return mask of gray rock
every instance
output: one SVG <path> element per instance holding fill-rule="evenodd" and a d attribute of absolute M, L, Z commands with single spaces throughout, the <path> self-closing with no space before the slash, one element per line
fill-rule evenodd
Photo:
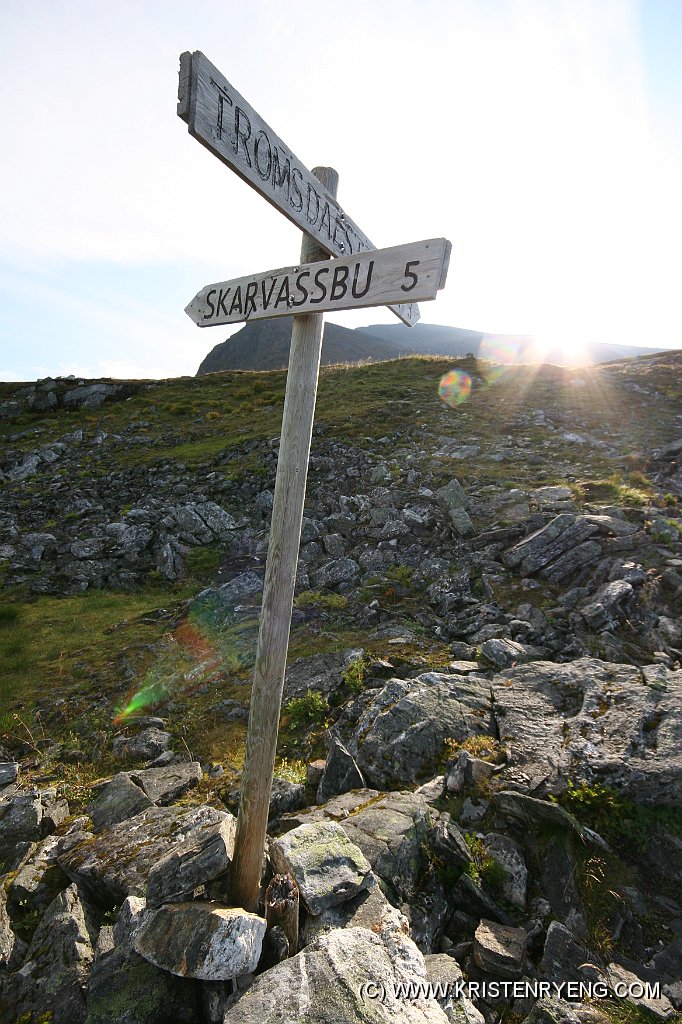
<path fill-rule="evenodd" d="M 113 749 L 115 754 L 120 757 L 128 758 L 132 760 L 152 760 L 169 748 L 172 738 L 170 734 L 155 727 L 149 727 L 132 736 L 124 736 L 116 737 L 113 742 Z"/>
<path fill-rule="evenodd" d="M 255 970 L 259 960 L 266 928 L 265 919 L 241 909 L 200 901 L 187 903 L 173 903 L 147 912 L 133 938 L 133 945 L 136 952 L 156 966 L 175 975 L 207 981 L 228 980 Z"/>
<path fill-rule="evenodd" d="M 343 828 L 334 822 L 328 821 L 301 825 L 270 843 L 270 856 L 277 873 L 292 875 L 298 886 L 301 898 L 311 914 L 318 914 L 329 907 L 342 903 L 367 887 L 371 881 L 371 866 L 358 846 L 351 842 Z"/>
<path fill-rule="evenodd" d="M 362 648 L 351 648 L 338 653 L 323 653 L 295 660 L 287 667 L 284 684 L 284 694 L 285 700 L 305 695 L 308 690 L 330 696 L 343 685 L 343 675 L 350 664 L 362 657 L 363 653 Z"/>
<path fill-rule="evenodd" d="M 552 921 L 548 927 L 542 960 L 539 966 L 540 976 L 556 983 L 567 981 L 595 980 L 599 973 L 597 956 L 574 936 L 571 931 L 558 921 Z"/>
<path fill-rule="evenodd" d="M 56 864 L 58 837 L 50 836 L 39 844 L 26 862 L 18 871 L 9 884 L 5 883 L 8 895 L 15 905 L 21 905 L 31 911 L 43 911 L 67 885 L 68 881 Z"/>
<path fill-rule="evenodd" d="M 674 1015 L 674 1009 L 669 999 L 663 994 L 657 998 L 653 998 L 645 994 L 641 996 L 633 994 L 643 990 L 642 980 L 638 975 L 615 963 L 610 963 L 606 971 L 608 983 L 612 990 L 621 991 L 628 989 L 630 993 L 626 998 L 626 1002 L 643 1008 L 659 1020 L 666 1020 Z"/>
<path fill-rule="evenodd" d="M 171 803 L 191 788 L 195 786 L 200 782 L 203 773 L 199 762 L 182 762 L 177 764 L 131 772 L 130 776 L 133 782 L 140 786 L 146 795 L 152 802 L 164 805 Z"/>
<path fill-rule="evenodd" d="M 532 575 L 556 562 L 570 552 L 573 556 L 578 546 L 599 530 L 597 525 L 588 521 L 584 516 L 576 516 L 570 513 L 562 513 L 545 526 L 530 535 L 507 551 L 504 556 L 504 563 L 510 567 L 519 567 L 522 575 Z"/>
<path fill-rule="evenodd" d="M 494 668 L 499 669 L 508 667 L 516 663 L 526 662 L 537 656 L 537 651 L 528 645 L 505 638 L 493 638 L 482 643 L 480 649 L 483 656 Z"/>
<path fill-rule="evenodd" d="M 269 820 L 273 821 L 283 815 L 298 810 L 305 805 L 305 785 L 301 783 L 294 783 L 282 778 L 274 777 L 271 789 L 269 807 Z"/>
<path fill-rule="evenodd" d="M 177 977 L 167 971 L 159 969 L 135 952 L 132 946 L 133 923 L 124 903 L 113 931 L 113 945 L 105 949 L 100 941 L 88 983 L 86 1024 L 167 1024 L 171 1007 L 173 1024 L 197 1024 L 201 1019 L 201 982 Z"/>
<path fill-rule="evenodd" d="M 153 540 L 153 532 L 150 528 L 124 521 L 116 523 L 110 523 L 105 528 L 105 533 L 112 541 L 115 546 L 113 552 L 131 561 L 136 561 Z"/>
<path fill-rule="evenodd" d="M 524 971 L 526 962 L 526 932 L 524 928 L 502 925 L 493 921 L 481 920 L 474 937 L 473 959 L 475 964 L 483 971 L 496 977 L 511 980 L 521 979 Z"/>
<path fill-rule="evenodd" d="M 0 787 L 8 786 L 17 780 L 19 768 L 17 762 L 4 762 L 0 764 Z"/>
<path fill-rule="evenodd" d="M 19 794 L 0 800 L 0 857 L 18 842 L 35 842 L 41 838 L 41 825 L 43 814 L 43 809 L 39 793 L 35 792 Z"/>
<path fill-rule="evenodd" d="M 17 482 L 25 479 L 36 474 L 42 461 L 41 457 L 37 454 L 29 454 L 24 459 L 22 463 L 6 473 L 8 479 Z"/>
<path fill-rule="evenodd" d="M 557 792 L 565 787 L 567 778 L 580 782 L 598 781 L 616 788 L 636 802 L 682 806 L 682 672 L 656 666 L 656 687 L 647 684 L 647 673 L 634 666 L 608 663 L 588 657 L 568 663 L 536 662 L 510 669 L 493 679 L 494 709 L 501 741 L 508 747 L 508 760 L 500 779 L 538 793 Z"/>
<path fill-rule="evenodd" d="M 86 811 L 91 818 L 96 832 L 129 818 L 152 806 L 152 802 L 139 786 L 135 784 L 127 773 L 120 772 L 101 790 L 97 796 L 87 807 Z"/>
<path fill-rule="evenodd" d="M 11 922 L 6 907 L 7 898 L 5 893 L 4 886 L 0 886 L 0 978 L 6 970 L 15 970 L 19 965 L 21 960 L 27 949 L 26 944 L 16 936 L 11 926 Z"/>
<path fill-rule="evenodd" d="M 76 886 L 72 885 L 50 905 L 34 934 L 21 970 L 8 977 L 3 994 L 4 1003 L 11 1008 L 15 1016 L 2 1018 L 13 1021 L 26 1015 L 27 1020 L 34 1020 L 49 1012 L 49 1020 L 55 1024 L 83 1024 L 86 1013 L 86 988 L 98 931 L 96 919 L 90 907 L 81 899 Z"/>
<path fill-rule="evenodd" d="M 655 954 L 652 961 L 654 968 L 662 975 L 667 975 L 670 980 L 682 980 L 682 935 L 666 946 L 659 952 Z"/>
<path fill-rule="evenodd" d="M 466 874 L 462 874 L 452 890 L 451 897 L 455 908 L 479 921 L 485 919 L 506 925 L 512 925 L 513 923 L 506 913 L 485 893 L 479 884 Z"/>
<path fill-rule="evenodd" d="M 626 615 L 628 605 L 632 603 L 634 596 L 634 590 L 631 584 L 622 579 L 603 584 L 589 601 L 578 607 L 589 628 L 601 630 L 612 628 L 619 618 Z"/>
<path fill-rule="evenodd" d="M 600 1024 L 610 1019 L 601 1013 L 594 1018 L 579 1016 L 571 1005 L 563 1000 L 549 997 L 538 999 L 523 1023 L 525 1024 Z"/>
<path fill-rule="evenodd" d="M 566 832 L 573 832 L 582 839 L 587 839 L 586 832 L 577 820 L 568 812 L 557 804 L 544 800 L 537 799 L 520 792 L 508 791 L 498 791 L 493 794 L 492 803 L 495 810 L 505 821 L 516 822 L 524 827 L 541 825 Z"/>
<path fill-rule="evenodd" d="M 399 900 L 411 901 L 417 893 L 421 877 L 428 867 L 427 844 L 435 819 L 435 814 L 424 798 L 412 793 L 389 793 L 341 819 L 341 825 L 350 838 L 361 850 L 388 891 L 395 893 Z"/>
<path fill-rule="evenodd" d="M 439 1004 L 452 1024 L 485 1024 L 485 1018 L 467 996 L 457 996 L 458 985 L 463 982 L 462 970 L 456 960 L 450 955 L 441 953 L 425 955 L 424 960 L 428 982 L 435 987 L 435 996 Z"/>
<path fill-rule="evenodd" d="M 542 847 L 541 866 L 538 879 L 541 891 L 550 905 L 554 917 L 562 922 L 577 937 L 583 939 L 587 933 L 587 928 L 584 908 L 577 882 L 580 870 L 578 861 L 574 848 L 573 836 L 568 833 L 551 836 Z"/>
<path fill-rule="evenodd" d="M 369 784 L 381 789 L 395 788 L 418 781 L 421 776 L 433 776 L 435 767 L 444 750 L 444 741 L 448 737 L 462 740 L 469 736 L 484 733 L 491 729 L 490 685 L 488 681 L 476 675 L 467 676 L 426 673 L 411 681 L 390 680 L 363 713 L 348 748 Z"/>
<path fill-rule="evenodd" d="M 186 900 L 191 897 L 194 890 L 221 877 L 230 869 L 234 848 L 236 819 L 229 815 L 223 820 L 201 831 L 197 837 L 177 846 L 155 863 L 150 870 L 147 889 L 147 906 L 156 907 L 165 902 Z"/>
<path fill-rule="evenodd" d="M 507 901 L 521 910 L 525 910 L 527 892 L 528 872 L 521 847 L 509 837 L 498 833 L 489 833 L 484 839 L 486 851 L 504 870 L 506 876 L 502 885 L 502 894 Z"/>
<path fill-rule="evenodd" d="M 68 818 L 70 813 L 68 802 L 65 798 L 58 798 L 55 790 L 43 791 L 41 794 L 41 801 L 43 808 L 43 814 L 41 822 L 41 832 L 43 836 L 49 835 L 53 832 Z"/>
<path fill-rule="evenodd" d="M 444 815 L 438 822 L 429 837 L 430 844 L 436 854 L 444 863 L 448 867 L 463 871 L 473 862 L 472 852 L 466 841 L 464 834 L 457 824 L 449 820 L 449 815 Z"/>
<path fill-rule="evenodd" d="M 343 928 L 323 935 L 295 956 L 284 961 L 261 975 L 225 1016 L 223 1024 L 294 1024 L 300 1020 L 310 1024 L 328 1024 L 332 1022 L 362 1024 L 446 1024 L 448 1019 L 434 999 L 426 997 L 417 1002 L 398 998 L 395 993 L 395 984 L 412 984 L 427 980 L 423 958 L 410 939 L 398 932 L 389 932 L 385 939 L 363 928 Z"/>
<path fill-rule="evenodd" d="M 363 890 L 346 902 L 326 909 L 316 916 L 308 915 L 304 923 L 301 937 L 303 946 L 309 944 L 321 935 L 338 928 L 350 928 L 361 927 L 378 934 L 386 930 L 399 930 L 409 935 L 409 923 L 404 914 L 390 903 L 378 885 L 374 885 L 370 888 Z"/>
<path fill-rule="evenodd" d="M 353 583 L 360 577 L 360 565 L 352 559 L 344 557 L 330 561 L 321 567 L 312 577 L 312 582 L 315 589 L 331 589 L 343 583 Z"/>
<path fill-rule="evenodd" d="M 160 858 L 185 841 L 197 838 L 201 832 L 228 818 L 226 814 L 207 806 L 189 809 L 152 807 L 131 818 L 109 827 L 96 836 L 85 833 L 67 837 L 61 843 L 57 859 L 62 870 L 72 879 L 91 892 L 104 905 L 120 902 L 130 895 L 145 896 L 148 876 L 152 867 Z"/>
<path fill-rule="evenodd" d="M 461 750 L 454 759 L 448 762 L 445 769 L 444 786 L 446 793 L 463 793 L 476 788 L 489 781 L 494 773 L 495 765 L 474 757 L 465 750 Z"/>
<path fill-rule="evenodd" d="M 318 803 L 324 803 L 333 797 L 354 789 L 365 788 L 365 781 L 354 759 L 346 748 L 336 736 L 331 736 L 324 771 L 317 790 L 316 799 Z"/>

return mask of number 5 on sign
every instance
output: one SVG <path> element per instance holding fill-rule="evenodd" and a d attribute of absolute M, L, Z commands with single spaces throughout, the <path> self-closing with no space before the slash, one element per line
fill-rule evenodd
<path fill-rule="evenodd" d="M 198 326 L 202 327 L 311 312 L 321 312 L 431 300 L 445 286 L 451 247 L 446 239 L 440 238 L 361 253 L 338 259 L 276 270 L 228 281 L 207 285 L 189 303 L 185 311 Z"/>

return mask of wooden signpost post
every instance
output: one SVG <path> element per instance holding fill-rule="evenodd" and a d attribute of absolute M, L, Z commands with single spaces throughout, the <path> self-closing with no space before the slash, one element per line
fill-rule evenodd
<path fill-rule="evenodd" d="M 190 133 L 304 230 L 299 265 L 205 287 L 185 310 L 200 327 L 294 313 L 290 354 L 247 737 L 231 882 L 234 902 L 251 911 L 257 911 L 282 696 L 321 353 L 324 310 L 386 304 L 410 327 L 420 318 L 415 299 L 433 299 L 447 276 L 450 242 L 439 238 L 378 251 L 335 200 L 339 176 L 332 168 L 307 169 L 201 52 L 181 54 L 178 113 L 188 124 Z"/>

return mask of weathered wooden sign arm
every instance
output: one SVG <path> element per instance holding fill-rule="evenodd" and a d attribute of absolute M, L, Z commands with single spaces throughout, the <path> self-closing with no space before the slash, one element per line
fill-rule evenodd
<path fill-rule="evenodd" d="M 302 230 L 318 241 L 325 254 L 342 257 L 377 248 L 345 212 L 331 192 L 321 184 L 262 118 L 200 51 L 181 54 L 178 115 L 187 122 L 189 133 L 232 169 Z M 418 321 L 420 312 L 415 302 L 391 305 L 392 311 L 410 327 Z"/>
<path fill-rule="evenodd" d="M 285 671 L 309 459 L 318 382 L 323 326 L 323 314 L 294 315 L 266 570 L 259 633 L 252 688 L 245 757 L 231 880 L 232 896 L 239 905 L 250 911 L 257 910 Z M 301 264 L 314 262 L 324 255 L 314 239 L 304 235 L 301 252 Z M 315 168 L 313 172 L 333 195 L 336 191 L 339 176 L 332 168 Z"/>
<path fill-rule="evenodd" d="M 360 253 L 353 256 L 291 267 L 207 285 L 193 299 L 184 310 L 198 326 L 205 327 L 310 312 L 324 312 L 387 305 L 408 296 L 417 301 L 433 300 L 445 283 L 450 253 L 450 243 L 444 239 L 429 240 Z"/>

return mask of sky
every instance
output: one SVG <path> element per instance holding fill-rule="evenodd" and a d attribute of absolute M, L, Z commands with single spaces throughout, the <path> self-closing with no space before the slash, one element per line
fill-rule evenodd
<path fill-rule="evenodd" d="M 240 327 L 197 329 L 183 309 L 203 285 L 297 263 L 301 232 L 188 134 L 175 109 L 180 52 L 201 50 L 308 167 L 325 163 L 339 171 L 338 201 L 379 247 L 444 236 L 453 246 L 447 285 L 435 301 L 421 304 L 422 320 L 485 332 L 533 335 L 542 343 L 574 346 L 593 341 L 682 348 L 682 0 L 344 0 L 180 1 L 167 0 L 0 0 L 3 71 L 0 96 L 0 380 L 30 380 L 50 375 L 165 377 L 193 374 L 207 352 Z M 347 327 L 399 322 L 382 307 L 335 314 L 333 320 Z"/>

